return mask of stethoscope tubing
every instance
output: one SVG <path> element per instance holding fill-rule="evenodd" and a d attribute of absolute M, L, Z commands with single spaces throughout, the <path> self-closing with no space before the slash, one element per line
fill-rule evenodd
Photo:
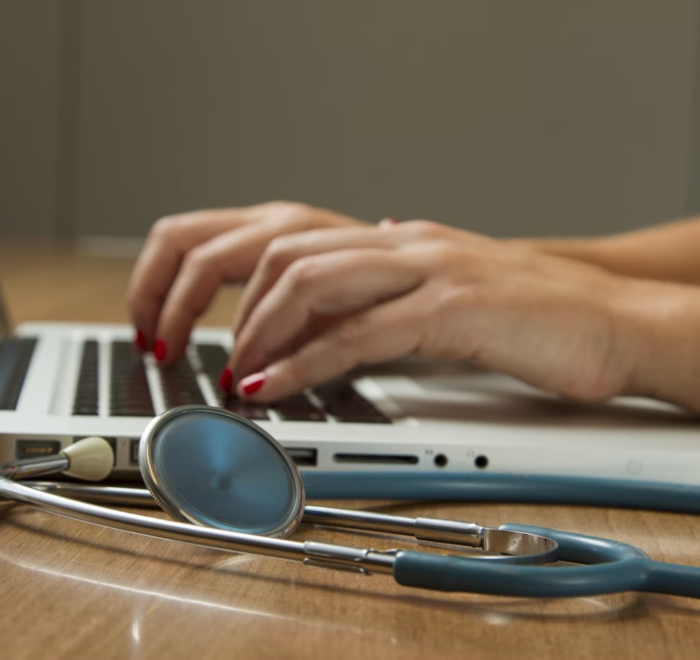
<path fill-rule="evenodd" d="M 670 564 L 653 561 L 640 549 L 620 542 L 529 525 L 505 524 L 498 529 L 546 535 L 559 543 L 560 559 L 564 561 L 581 562 L 582 566 L 537 567 L 531 566 L 485 565 L 476 567 L 458 557 L 448 557 L 445 562 L 433 562 L 432 557 L 406 551 L 398 553 L 394 566 L 394 577 L 398 583 L 408 586 L 444 591 L 469 591 L 484 594 L 518 597 L 553 598 L 594 596 L 629 591 L 660 593 L 700 599 L 700 568 Z"/>
<path fill-rule="evenodd" d="M 394 566 L 394 577 L 400 585 L 443 591 L 468 592 L 515 597 L 553 598 L 594 596 L 628 591 L 661 593 L 671 595 L 700 598 L 700 573 L 697 568 L 664 564 L 639 558 L 598 565 L 550 568 L 522 566 L 515 570 L 509 566 L 495 567 L 489 564 L 476 568 L 458 557 L 449 557 L 443 562 L 434 562 L 431 556 L 405 551 L 398 554 Z"/>
<path fill-rule="evenodd" d="M 673 483 L 588 477 L 493 473 L 483 472 L 359 472 L 342 472 L 301 470 L 307 499 L 376 499 L 440 501 L 496 502 L 601 506 L 700 514 L 700 486 Z"/>

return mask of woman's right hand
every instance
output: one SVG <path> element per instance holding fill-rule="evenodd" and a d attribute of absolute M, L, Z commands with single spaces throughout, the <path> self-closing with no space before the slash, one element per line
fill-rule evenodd
<path fill-rule="evenodd" d="M 127 303 L 137 334 L 137 343 L 142 350 L 153 350 L 160 362 L 166 365 L 182 357 L 195 321 L 207 308 L 220 286 L 226 283 L 240 283 L 248 280 L 267 246 L 277 237 L 310 230 L 364 225 L 359 220 L 327 210 L 290 202 L 272 202 L 248 207 L 199 211 L 167 217 L 156 222 L 137 261 L 128 289 Z"/>

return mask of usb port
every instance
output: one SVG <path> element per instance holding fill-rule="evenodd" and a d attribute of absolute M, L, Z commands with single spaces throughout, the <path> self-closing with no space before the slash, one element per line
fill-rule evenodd
<path fill-rule="evenodd" d="M 316 449 L 287 447 L 286 450 L 296 465 L 300 467 L 313 467 L 317 465 L 317 459 L 318 453 Z"/>
<path fill-rule="evenodd" d="M 22 439 L 17 439 L 15 443 L 15 458 L 21 460 L 58 454 L 61 448 L 61 443 L 57 440 L 47 440 L 32 439 L 28 440 Z"/>

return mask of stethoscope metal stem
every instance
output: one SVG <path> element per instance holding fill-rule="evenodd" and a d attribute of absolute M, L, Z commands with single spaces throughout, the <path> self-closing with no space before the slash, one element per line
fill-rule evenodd
<path fill-rule="evenodd" d="M 68 469 L 70 461 L 64 454 L 59 453 L 54 455 L 23 460 L 17 460 L 8 462 L 0 467 L 0 475 L 10 480 L 27 479 L 49 473 L 53 473 L 62 472 Z"/>
<path fill-rule="evenodd" d="M 331 569 L 348 568 L 365 573 L 393 574 L 394 552 L 384 552 L 372 550 L 310 542 L 297 542 L 182 523 L 105 508 L 77 500 L 72 500 L 20 484 L 0 475 L 0 496 L 32 505 L 56 514 L 82 521 L 139 534 L 232 552 L 246 553 L 300 562 Z"/>

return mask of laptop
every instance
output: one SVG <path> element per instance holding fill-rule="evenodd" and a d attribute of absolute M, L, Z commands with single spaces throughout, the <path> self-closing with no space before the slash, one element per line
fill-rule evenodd
<path fill-rule="evenodd" d="M 183 361 L 161 369 L 151 355 L 138 352 L 132 344 L 133 329 L 126 325 L 51 323 L 27 323 L 10 332 L 7 309 L 0 301 L 3 336 L 0 342 L 0 462 L 52 454 L 86 436 L 98 435 L 108 440 L 115 452 L 112 480 L 139 480 L 137 443 L 150 418 L 174 406 L 192 403 L 226 407 L 253 420 L 285 446 L 305 477 L 365 475 L 379 480 L 388 474 L 438 475 L 518 474 L 593 477 L 700 484 L 700 425 L 696 418 L 673 406 L 640 398 L 621 398 L 604 405 L 573 405 L 504 375 L 481 370 L 465 362 L 440 363 L 410 360 L 358 370 L 339 380 L 309 390 L 269 406 L 223 398 L 216 385 L 232 345 L 230 329 L 196 328 Z M 350 487 L 348 496 L 362 497 Z"/>

